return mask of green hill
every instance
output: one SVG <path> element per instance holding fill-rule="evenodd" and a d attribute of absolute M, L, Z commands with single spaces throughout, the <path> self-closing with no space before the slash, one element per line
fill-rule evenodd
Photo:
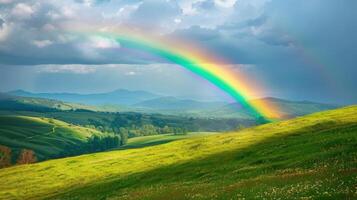
<path fill-rule="evenodd" d="M 276 199 L 357 199 L 357 106 L 345 108 L 318 113 L 286 121 L 273 123 L 247 129 L 237 132 L 185 139 L 161 145 L 136 149 L 121 150 L 48 161 L 31 165 L 10 167 L 0 170 L 1 182 L 7 184 L 0 184 L 0 199 L 121 199 Z"/>
<path fill-rule="evenodd" d="M 44 118 L 21 116 L 0 116 L 0 145 L 2 145 L 10 148 L 13 152 L 14 160 L 21 149 L 28 149 L 34 151 L 38 160 L 45 160 L 51 158 L 61 157 L 71 155 L 77 155 L 81 152 L 80 148 L 87 144 L 89 138 L 95 135 L 99 137 L 105 136 L 107 135 L 96 130 L 73 125 L 57 120 Z"/>
<path fill-rule="evenodd" d="M 180 99 L 175 97 L 171 97 L 170 96 L 166 97 L 161 97 L 137 103 L 132 106 L 136 107 L 150 109 L 157 112 L 159 111 L 186 112 L 190 113 L 193 110 L 205 110 L 217 108 L 224 106 L 227 103 L 221 102 L 204 102 L 187 99 Z"/>
<path fill-rule="evenodd" d="M 209 135 L 218 134 L 218 132 L 190 132 L 192 133 L 182 134 L 165 134 L 146 136 L 136 137 L 128 139 L 127 144 L 119 148 L 122 149 L 140 148 L 144 147 L 162 144 L 174 141 L 184 139 L 195 137 L 207 136 Z"/>
<path fill-rule="evenodd" d="M 154 94 L 146 91 L 133 91 L 122 89 L 118 89 L 113 91 L 105 93 L 87 94 L 65 93 L 34 93 L 26 91 L 21 90 L 17 90 L 8 92 L 8 94 L 17 96 L 30 97 L 35 97 L 53 99 L 69 102 L 73 102 L 91 105 L 117 104 L 122 105 L 129 105 L 144 101 L 151 99 L 157 98 L 161 95 Z"/>
<path fill-rule="evenodd" d="M 335 105 L 314 102 L 306 101 L 292 101 L 276 98 L 268 97 L 259 99 L 251 100 L 252 103 L 263 102 L 268 105 L 274 108 L 278 108 L 278 113 L 281 119 L 288 119 L 309 114 L 326 110 L 335 109 L 341 106 Z M 252 117 L 249 110 L 244 108 L 238 103 L 234 103 L 226 105 L 219 108 L 203 112 L 202 115 L 211 116 L 217 116 L 229 118 L 238 118 L 249 119 Z"/>
<path fill-rule="evenodd" d="M 29 97 L 14 96 L 2 93 L 0 93 L 0 110 L 23 111 L 38 111 L 42 112 L 57 111 L 62 110 L 60 111 L 79 110 L 102 111 L 106 111 L 106 108 L 101 108 L 93 106 L 86 105 L 74 103 L 70 103 L 56 100 L 43 98 Z"/>

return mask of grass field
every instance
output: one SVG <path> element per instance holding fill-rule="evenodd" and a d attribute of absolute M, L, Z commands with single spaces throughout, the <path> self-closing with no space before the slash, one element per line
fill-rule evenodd
<path fill-rule="evenodd" d="M 308 116 L 286 121 L 273 123 L 247 129 L 233 133 L 217 134 L 209 136 L 184 139 L 160 145 L 135 149 L 121 150 L 48 161 L 24 166 L 16 166 L 0 170 L 0 181 L 7 184 L 0 184 L 0 199 L 123 199 L 178 199 L 301 199 L 357 199 L 357 106 L 313 114 Z"/>
<path fill-rule="evenodd" d="M 58 120 L 38 117 L 16 116 L 0 116 L 0 145 L 4 145 L 12 148 L 13 152 L 16 154 L 19 150 L 24 148 L 34 150 L 38 159 L 42 160 L 55 157 L 71 148 L 75 148 L 86 141 L 91 135 L 102 135 L 102 133 L 96 130 L 72 125 Z"/>
<path fill-rule="evenodd" d="M 124 149 L 139 148 L 163 144 L 174 141 L 184 139 L 195 137 L 199 137 L 211 135 L 218 134 L 218 132 L 190 132 L 192 133 L 174 135 L 176 134 L 162 134 L 158 135 L 146 136 L 130 138 L 127 143 L 127 144 L 121 147 L 120 148 L 120 149 Z"/>

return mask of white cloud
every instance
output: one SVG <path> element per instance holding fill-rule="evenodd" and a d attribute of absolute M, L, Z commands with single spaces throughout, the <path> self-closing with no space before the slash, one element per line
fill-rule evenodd
<path fill-rule="evenodd" d="M 120 44 L 116 41 L 113 39 L 101 37 L 93 36 L 95 37 L 91 37 L 89 43 L 90 41 L 89 46 L 91 46 L 92 48 L 103 49 L 120 48 Z"/>
<path fill-rule="evenodd" d="M 130 72 L 126 72 L 125 75 L 132 76 L 136 75 L 137 73 L 133 71 L 128 71 Z"/>
<path fill-rule="evenodd" d="M 11 31 L 11 27 L 6 23 L 5 22 L 3 23 L 2 24 L 0 28 L 0 42 L 2 41 L 6 41 L 6 40 L 8 36 Z"/>
<path fill-rule="evenodd" d="M 182 22 L 182 20 L 178 18 L 176 18 L 175 17 L 174 22 L 178 24 Z"/>
<path fill-rule="evenodd" d="M 74 64 L 72 65 L 39 65 L 38 68 L 38 72 L 41 73 L 67 73 L 84 74 L 92 73 L 96 72 L 96 67 L 89 66 L 85 65 L 78 65 Z"/>
<path fill-rule="evenodd" d="M 37 46 L 39 48 L 43 48 L 52 44 L 53 44 L 53 42 L 49 40 L 36 40 L 32 41 L 33 45 Z"/>
<path fill-rule="evenodd" d="M 83 3 L 84 5 L 89 7 L 93 5 L 94 3 L 94 1 L 92 0 L 83 0 Z"/>
<path fill-rule="evenodd" d="M 134 11 L 138 9 L 138 8 L 141 4 L 143 2 L 139 2 L 141 3 L 130 5 L 125 5 L 119 8 L 119 9 L 116 14 L 116 16 L 122 19 L 127 19 Z"/>
<path fill-rule="evenodd" d="M 14 16 L 20 18 L 26 18 L 31 16 L 35 12 L 33 7 L 28 5 L 24 3 L 19 3 L 12 9 L 11 13 L 13 17 Z"/>
<path fill-rule="evenodd" d="M 236 0 L 214 0 L 215 4 L 222 7 L 228 8 L 234 6 L 234 4 L 238 1 Z"/>
<path fill-rule="evenodd" d="M 15 0 L 0 0 L 0 4 L 8 4 L 13 2 Z"/>

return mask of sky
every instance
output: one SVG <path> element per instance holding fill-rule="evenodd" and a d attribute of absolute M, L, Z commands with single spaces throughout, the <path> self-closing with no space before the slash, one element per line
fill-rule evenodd
<path fill-rule="evenodd" d="M 176 65 L 148 52 L 124 48 L 118 41 L 107 38 L 92 36 L 77 37 L 67 33 L 81 27 L 91 26 L 98 30 L 106 30 L 114 27 L 118 29 L 129 28 L 138 32 L 194 45 L 226 61 L 232 71 L 242 74 L 251 81 L 260 85 L 264 90 L 254 93 L 254 97 L 271 96 L 294 100 L 309 100 L 329 103 L 350 104 L 357 103 L 357 24 L 357 0 L 311 0 L 307 1 L 295 0 L 72 0 L 53 0 L 0 0 L 0 91 L 22 89 L 37 92 L 65 92 L 88 93 L 104 92 L 121 88 L 133 90 L 146 90 L 160 94 L 199 99 L 214 100 L 228 100 L 228 96 L 208 82 Z"/>

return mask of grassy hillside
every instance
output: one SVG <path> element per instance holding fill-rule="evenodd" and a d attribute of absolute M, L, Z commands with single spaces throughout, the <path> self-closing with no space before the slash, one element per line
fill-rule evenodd
<path fill-rule="evenodd" d="M 140 148 L 150 146 L 167 143 L 170 142 L 178 140 L 190 138 L 195 137 L 207 136 L 209 135 L 218 134 L 218 132 L 190 132 L 192 133 L 182 134 L 162 134 L 158 135 L 146 136 L 130 138 L 127 142 L 127 144 L 119 148 L 121 149 Z"/>
<path fill-rule="evenodd" d="M 11 148 L 14 153 L 14 157 L 21 149 L 29 149 L 34 151 L 38 160 L 44 160 L 50 158 L 57 157 L 66 154 L 70 155 L 78 148 L 82 145 L 87 142 L 88 138 L 94 135 L 100 136 L 104 134 L 96 130 L 72 125 L 58 120 L 44 118 L 20 116 L 0 116 L 0 144 Z"/>
<path fill-rule="evenodd" d="M 48 161 L 30 165 L 13 167 L 0 170 L 1 181 L 7 184 L 0 184 L 0 199 L 134 199 L 280 199 L 357 199 L 357 106 L 319 113 L 291 120 L 269 124 L 232 133 L 185 139 L 157 146 L 92 154 L 69 158 Z"/>
<path fill-rule="evenodd" d="M 140 133 L 147 133 L 146 135 L 158 134 L 159 130 L 151 133 L 144 128 L 145 125 L 152 125 L 156 127 L 156 129 L 161 129 L 166 126 L 171 128 L 184 129 L 191 132 L 206 131 L 225 131 L 235 129 L 240 126 L 244 126 L 246 127 L 258 124 L 255 120 L 249 120 L 222 118 L 223 119 L 203 118 L 187 117 L 171 115 L 138 113 L 130 112 L 111 113 L 84 111 L 61 111 L 41 112 L 0 110 L 0 116 L 5 115 L 16 115 L 40 117 L 53 118 L 73 124 L 81 126 L 88 126 L 97 128 L 98 130 L 111 132 L 112 131 L 118 132 L 118 129 L 123 128 L 130 130 L 130 132 L 135 133 L 129 135 L 130 137 L 143 135 Z M 167 132 L 171 133 L 172 131 Z"/>

